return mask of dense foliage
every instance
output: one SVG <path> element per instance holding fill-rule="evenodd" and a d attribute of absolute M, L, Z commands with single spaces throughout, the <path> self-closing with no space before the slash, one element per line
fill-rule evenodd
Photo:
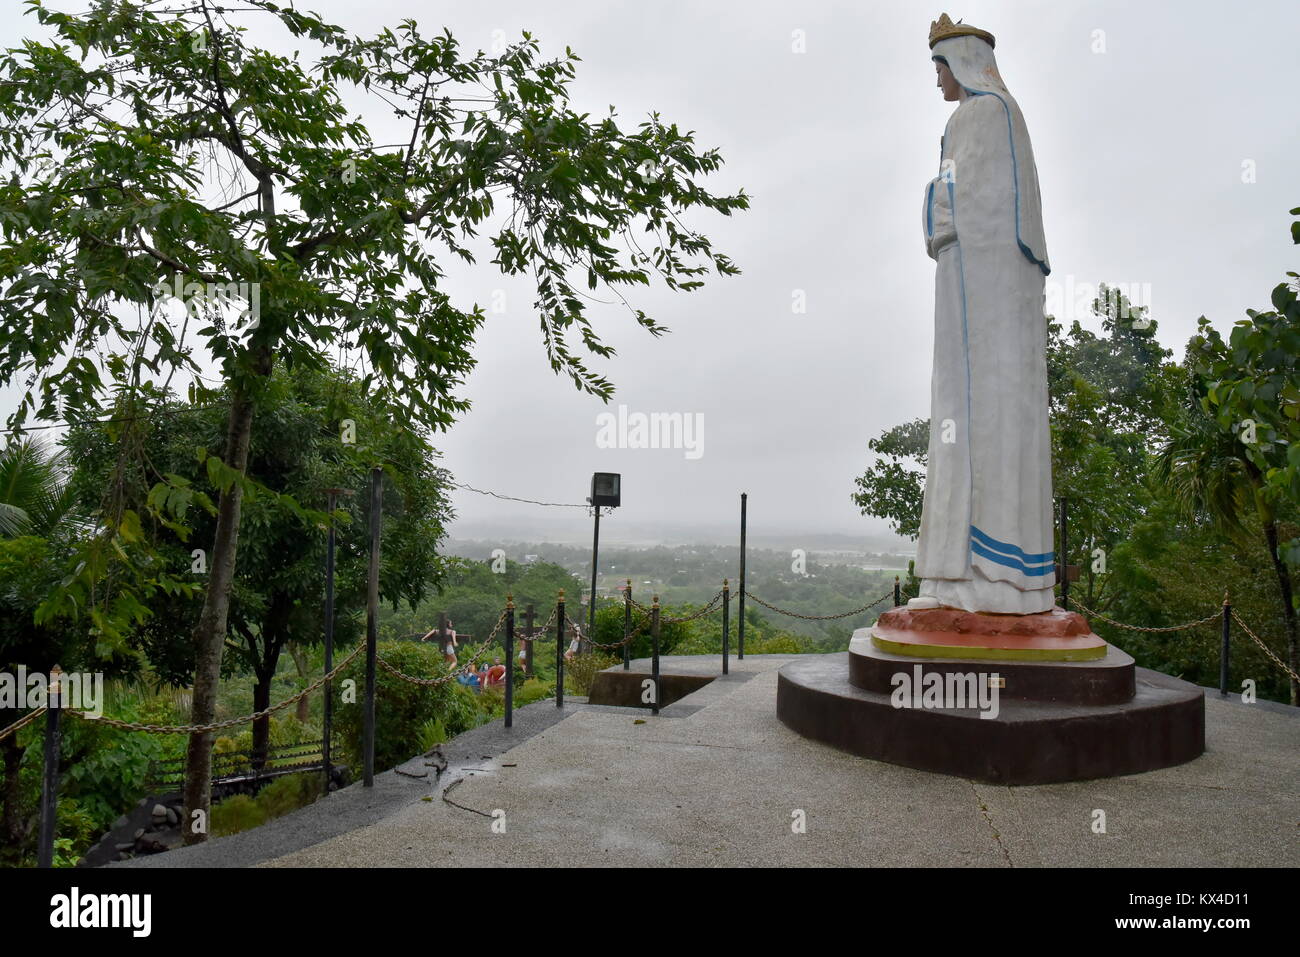
<path fill-rule="evenodd" d="M 728 214 L 748 207 L 745 194 L 714 195 L 701 182 L 723 164 L 717 150 L 696 151 L 693 134 L 653 117 L 635 129 L 570 109 L 568 88 L 579 58 L 571 51 L 547 61 L 529 33 L 497 55 L 465 53 L 449 30 L 427 37 L 413 19 L 366 37 L 271 0 L 249 0 L 235 7 L 204 0 L 177 6 L 105 2 L 71 14 L 26 0 L 43 33 L 0 56 L 0 168 L 13 173 L 0 181 L 0 382 L 24 384 L 14 426 L 29 418 L 78 420 L 110 408 L 118 417 L 133 415 L 149 393 L 215 362 L 224 392 L 226 447 L 208 468 L 219 490 L 202 605 L 195 627 L 193 722 L 210 722 L 215 710 L 237 567 L 250 444 L 279 367 L 311 366 L 336 349 L 357 357 L 362 390 L 416 428 L 443 429 L 468 407 L 459 391 L 474 365 L 473 342 L 485 319 L 480 305 L 454 303 L 443 283 L 447 259 L 489 260 L 502 275 L 531 277 L 547 361 L 580 389 L 608 399 L 613 387 L 587 360 L 612 356 L 589 315 L 590 290 L 605 289 L 652 335 L 666 330 L 622 295 L 657 278 L 677 292 L 698 289 L 707 273 L 736 274 L 735 265 L 681 219 L 695 210 Z M 138 530 L 140 514 L 116 500 L 81 546 L 84 556 L 45 607 L 46 615 L 91 615 L 96 628 L 113 641 L 147 617 L 156 599 L 184 594 L 190 584 L 160 572 Z M 197 732 L 190 737 L 184 819 L 188 843 L 204 837 L 191 824 L 209 808 L 211 736 Z M 145 504 L 158 518 L 183 528 L 192 492 L 165 472 Z M 252 44 L 248 19 L 274 34 L 267 49 Z M 403 127 L 395 144 L 383 118 L 395 115 Z M 293 57 L 274 52 L 282 42 L 296 47 Z"/>

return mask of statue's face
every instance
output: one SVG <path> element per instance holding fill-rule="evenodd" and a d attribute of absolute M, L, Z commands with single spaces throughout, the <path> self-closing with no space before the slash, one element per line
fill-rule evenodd
<path fill-rule="evenodd" d="M 961 97 L 961 87 L 951 73 L 947 65 L 935 60 L 935 65 L 938 79 L 936 85 L 942 89 L 945 101 L 958 101 Z"/>

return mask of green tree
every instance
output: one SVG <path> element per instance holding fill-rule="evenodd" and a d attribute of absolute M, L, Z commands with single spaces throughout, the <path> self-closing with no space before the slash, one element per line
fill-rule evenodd
<path fill-rule="evenodd" d="M 249 452 L 248 476 L 262 488 L 305 502 L 324 503 L 326 487 L 354 493 L 341 501 L 337 517 L 336 640 L 343 646 L 360 636 L 366 589 L 369 545 L 369 472 L 373 463 L 384 463 L 385 481 L 380 597 L 395 606 L 404 602 L 413 607 L 442 577 L 442 561 L 436 553 L 450 515 L 443 472 L 433 464 L 437 455 L 421 434 L 405 429 L 400 411 L 364 394 L 359 383 L 345 373 L 302 365 L 274 371 Z M 290 642 L 308 646 L 321 640 L 326 541 L 310 519 L 280 507 L 272 496 L 256 494 L 244 498 L 241 562 L 235 578 L 229 614 L 228 661 L 254 674 L 253 711 L 267 708 L 281 655 Z M 224 453 L 220 395 L 199 407 L 161 399 L 145 424 L 142 463 L 127 475 L 129 505 L 140 512 L 157 478 L 165 474 L 188 489 L 211 491 L 202 461 Z M 184 684 L 195 669 L 194 648 L 186 637 L 194 631 L 200 603 L 181 596 L 163 603 L 135 632 L 161 677 Z M 72 484 L 93 508 L 116 467 L 117 432 L 111 424 L 76 427 L 66 442 L 78 465 Z M 145 520 L 144 533 L 178 576 L 192 571 L 201 580 L 206 563 L 172 527 Z M 254 765 L 261 766 L 268 742 L 269 718 L 261 718 L 253 724 Z M 204 511 L 188 523 L 195 541 L 209 541 L 215 517 Z"/>
<path fill-rule="evenodd" d="M 438 583 L 436 593 L 430 593 L 416 606 L 383 610 L 380 625 L 381 636 L 390 640 L 425 634 L 437 626 L 440 614 L 446 614 L 452 628 L 461 636 L 468 636 L 476 644 L 486 639 L 496 625 L 504 609 L 507 594 L 513 594 L 517 611 L 517 628 L 524 629 L 524 610 L 529 603 L 535 606 L 535 627 L 539 627 L 552 614 L 560 588 L 572 587 L 574 579 L 564 568 L 545 561 L 526 565 L 508 559 L 500 565 L 495 561 L 474 561 L 453 557 L 447 559 L 446 573 Z M 499 631 L 495 644 L 502 644 L 502 635 Z"/>
<path fill-rule="evenodd" d="M 1122 291 L 1102 283 L 1091 310 L 1102 326 L 1100 335 L 1087 331 L 1076 320 L 1067 332 L 1057 323 L 1049 320 L 1048 352 L 1049 416 L 1052 432 L 1054 494 L 1069 499 L 1070 553 L 1063 560 L 1081 565 L 1083 600 L 1091 608 L 1105 607 L 1113 594 L 1108 585 L 1108 558 L 1134 525 L 1151 507 L 1154 493 L 1149 477 L 1150 456 L 1169 435 L 1178 410 L 1178 397 L 1186 387 L 1186 375 L 1155 338 L 1160 324 L 1149 316 L 1147 308 L 1132 305 Z"/>
<path fill-rule="evenodd" d="M 67 671 L 88 663 L 91 653 L 85 632 L 68 623 L 37 623 L 35 610 L 62 578 L 69 537 L 75 527 L 72 496 L 66 478 L 64 457 L 33 441 L 13 441 L 0 454 L 0 670 L 14 674 L 18 665 L 46 674 L 57 663 Z M 17 852 L 30 830 L 30 818 L 21 812 L 20 773 L 27 746 L 15 734 L 0 741 L 0 757 L 3 761 L 3 810 L 0 814 L 0 833 L 5 845 Z M 23 716 L 23 709 L 0 707 L 0 727 L 8 726 Z"/>
<path fill-rule="evenodd" d="M 891 428 L 868 442 L 868 450 L 880 456 L 855 482 L 859 490 L 850 496 L 863 513 L 888 519 L 892 532 L 914 540 L 919 534 L 929 437 L 929 419 L 918 419 Z"/>
<path fill-rule="evenodd" d="M 611 357 L 589 318 L 586 289 L 648 284 L 656 274 L 673 290 L 694 290 L 710 267 L 725 276 L 737 268 L 680 218 L 694 206 L 727 214 L 748 207 L 746 195 L 714 196 L 699 181 L 723 162 L 715 149 L 696 153 L 693 135 L 654 118 L 628 133 L 611 114 L 595 119 L 567 106 L 576 54 L 545 61 L 530 34 L 498 55 L 464 55 L 450 32 L 425 37 L 412 19 L 367 39 L 271 0 L 248 0 L 232 9 L 207 0 L 161 9 L 128 2 L 97 4 L 81 15 L 52 11 L 40 0 L 26 1 L 53 41 L 28 40 L 0 61 L 0 161 L 24 174 L 0 186 L 0 279 L 8 286 L 0 300 L 0 381 L 33 373 L 16 421 L 96 411 L 101 402 L 101 369 L 86 353 L 96 344 L 122 343 L 105 361 L 115 381 L 134 387 L 142 368 L 154 375 L 194 366 L 187 324 L 158 315 L 164 289 L 181 289 L 201 347 L 217 360 L 229 399 L 218 512 L 196 642 L 193 721 L 206 724 L 214 713 L 233 584 L 253 420 L 273 368 L 344 343 L 365 356 L 364 388 L 406 410 L 412 422 L 443 429 L 468 405 L 456 393 L 473 364 L 470 348 L 484 317 L 480 307 L 457 307 L 441 286 L 446 255 L 475 262 L 474 240 L 503 199 L 508 206 L 490 241 L 502 273 L 533 277 L 548 360 L 580 388 L 608 399 L 611 383 L 587 367 L 584 354 Z M 189 843 L 204 838 L 191 825 L 209 803 L 211 735 L 195 734 L 188 751 L 185 824 Z M 241 19 L 282 27 L 290 43 L 319 50 L 317 66 L 249 44 Z M 357 107 L 392 110 L 411 132 L 392 146 L 349 112 Z M 246 303 L 237 319 L 209 293 L 229 283 Z M 665 330 L 639 309 L 628 307 L 635 321 L 655 335 Z M 120 535 L 121 521 L 106 521 L 102 539 Z M 133 322 L 125 304 L 149 314 Z"/>
<path fill-rule="evenodd" d="M 1280 283 L 1272 292 L 1273 311 L 1247 310 L 1248 319 L 1236 323 L 1226 340 L 1202 317 L 1196 334 L 1189 343 L 1186 363 L 1196 380 L 1181 428 L 1160 454 L 1161 473 L 1171 484 L 1181 502 L 1192 513 L 1209 518 L 1228 534 L 1246 534 L 1243 512 L 1253 512 L 1262 531 L 1278 589 L 1291 671 L 1300 673 L 1300 630 L 1292 569 L 1300 563 L 1300 539 L 1281 540 L 1281 525 L 1296 522 L 1300 491 L 1300 304 L 1292 271 L 1292 283 Z M 1291 680 L 1291 704 L 1300 703 L 1300 681 Z M 1300 230 L 1292 233 L 1300 242 Z"/>
<path fill-rule="evenodd" d="M 18 665 L 24 665 L 34 672 L 48 673 L 56 662 L 68 669 L 73 665 L 61 644 L 59 630 L 34 624 L 35 609 L 49 589 L 58 583 L 60 568 L 47 541 L 34 535 L 0 539 L 0 670 L 14 675 Z M 21 811 L 20 773 L 26 748 L 16 733 L 0 740 L 0 753 L 4 764 L 3 813 L 0 817 L 0 844 L 16 850 L 25 840 L 31 822 Z M 0 729 L 22 718 L 26 709 L 0 707 Z"/>
<path fill-rule="evenodd" d="M 1092 621 L 1095 631 L 1133 656 L 1140 666 L 1152 668 L 1210 687 L 1219 684 L 1221 635 L 1216 605 L 1226 592 L 1230 594 L 1232 605 L 1268 647 L 1285 647 L 1284 621 L 1278 613 L 1277 587 L 1256 513 L 1248 509 L 1241 512 L 1244 532 L 1230 535 L 1203 514 L 1191 513 L 1171 495 L 1161 495 L 1110 556 L 1111 598 L 1106 615 L 1132 625 L 1160 628 L 1211 617 L 1205 625 L 1173 632 L 1147 632 L 1114 628 L 1099 620 Z M 1234 626 L 1230 660 L 1229 687 L 1240 688 L 1242 679 L 1251 678 L 1260 696 L 1286 702 L 1290 696 L 1289 680 L 1259 648 Z"/>

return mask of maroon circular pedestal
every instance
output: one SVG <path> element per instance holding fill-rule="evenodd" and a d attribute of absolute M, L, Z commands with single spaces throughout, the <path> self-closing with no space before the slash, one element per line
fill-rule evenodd
<path fill-rule="evenodd" d="M 1204 698 L 1202 689 L 1188 682 L 1126 663 L 1118 657 L 1098 671 L 1111 655 L 1099 662 L 1052 663 L 1053 672 L 1020 671 L 1045 665 L 984 660 L 935 662 L 896 656 L 897 662 L 857 661 L 855 679 L 873 687 L 861 687 L 850 680 L 849 654 L 808 656 L 783 667 L 778 675 L 777 718 L 799 734 L 861 756 L 928 771 L 957 775 L 1007 785 L 1041 784 L 1130 774 L 1181 764 L 1204 752 Z M 1046 700 L 999 693 L 996 717 L 978 707 L 936 709 L 897 704 L 901 696 L 878 688 L 882 667 L 932 669 L 942 664 L 942 674 L 956 673 L 952 665 L 986 677 L 1005 670 L 1008 690 L 1047 694 Z M 1123 685 L 1123 674 L 1132 674 L 1133 694 L 1125 700 L 1109 701 Z"/>
<path fill-rule="evenodd" d="M 943 658 L 920 658 L 895 654 L 882 650 L 864 636 L 870 629 L 859 629 L 851 645 L 848 660 L 848 681 L 858 688 L 889 694 L 895 689 L 895 675 L 920 669 L 921 680 L 936 673 L 947 685 L 949 676 L 975 673 L 996 674 L 1002 681 L 999 691 L 1001 698 L 1090 705 L 1118 704 L 1131 700 L 1135 693 L 1135 664 L 1132 657 L 1112 645 L 1106 645 L 1104 658 L 1085 661 L 1047 661 L 963 660 Z"/>

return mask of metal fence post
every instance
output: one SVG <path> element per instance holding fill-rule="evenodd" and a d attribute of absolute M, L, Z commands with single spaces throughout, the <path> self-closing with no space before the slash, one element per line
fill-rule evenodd
<path fill-rule="evenodd" d="M 902 605 L 901 595 L 901 588 L 900 577 L 896 574 L 893 592 L 893 603 L 896 608 Z"/>
<path fill-rule="evenodd" d="M 556 708 L 563 708 L 564 682 L 564 643 L 565 621 L 565 604 L 564 589 L 560 589 L 557 602 L 556 647 Z"/>
<path fill-rule="evenodd" d="M 589 603 L 588 626 L 587 638 L 580 641 L 579 650 L 584 653 L 591 651 L 589 639 L 594 639 L 595 634 L 598 562 L 600 507 L 593 504 L 594 522 L 591 587 Z"/>
<path fill-rule="evenodd" d="M 631 622 L 632 616 L 631 592 L 632 586 L 632 581 L 629 577 L 626 581 L 622 656 L 623 660 L 623 670 L 628 671 L 630 667 L 630 643 L 629 638 L 632 628 Z"/>
<path fill-rule="evenodd" d="M 41 796 L 38 853 L 38 867 L 49 868 L 53 866 L 54 844 L 57 827 L 57 810 L 61 740 L 60 718 L 63 703 L 62 672 L 57 663 L 51 670 L 46 703 L 46 726 L 44 748 L 44 770 Z"/>
<path fill-rule="evenodd" d="M 363 787 L 374 787 L 375 733 L 375 701 L 379 572 L 382 504 L 382 468 L 376 467 L 371 470 L 370 532 L 370 548 L 367 605 L 365 719 L 363 739 Z"/>
<path fill-rule="evenodd" d="M 513 678 L 515 663 L 513 654 L 515 622 L 515 611 L 512 594 L 507 594 L 506 617 L 505 652 L 504 660 L 506 664 L 505 687 L 505 709 L 504 726 L 508 728 L 512 727 L 513 701 Z"/>
<path fill-rule="evenodd" d="M 747 493 L 741 493 L 741 527 L 740 550 L 739 600 L 738 611 L 738 659 L 743 660 L 744 655 L 746 575 L 746 536 L 747 514 Z"/>
<path fill-rule="evenodd" d="M 324 671 L 327 675 L 333 670 L 334 608 L 335 597 L 334 592 L 336 541 L 336 531 L 334 517 L 339 493 L 344 491 L 335 487 L 327 490 L 327 510 L 329 514 L 326 565 L 324 639 Z M 331 746 L 333 713 L 332 680 L 327 680 L 322 688 L 323 698 L 322 760 L 324 776 L 324 793 L 327 797 L 330 791 L 332 759 Z"/>
<path fill-rule="evenodd" d="M 1228 692 L 1230 648 L 1230 637 L 1231 607 L 1229 593 L 1225 591 L 1222 610 L 1221 655 L 1219 688 L 1221 695 L 1226 696 Z"/>
<path fill-rule="evenodd" d="M 654 595 L 652 607 L 652 639 L 653 655 L 652 662 L 653 696 L 652 713 L 658 716 L 660 705 L 660 618 L 659 595 Z"/>
<path fill-rule="evenodd" d="M 730 592 L 728 579 L 724 578 L 722 608 L 722 674 L 729 674 L 729 610 Z"/>
<path fill-rule="evenodd" d="M 528 637 L 525 641 L 525 675 L 531 678 L 534 674 L 534 646 L 536 638 L 535 633 L 535 611 L 534 604 L 528 603 L 525 613 L 526 623 L 526 629 Z"/>

